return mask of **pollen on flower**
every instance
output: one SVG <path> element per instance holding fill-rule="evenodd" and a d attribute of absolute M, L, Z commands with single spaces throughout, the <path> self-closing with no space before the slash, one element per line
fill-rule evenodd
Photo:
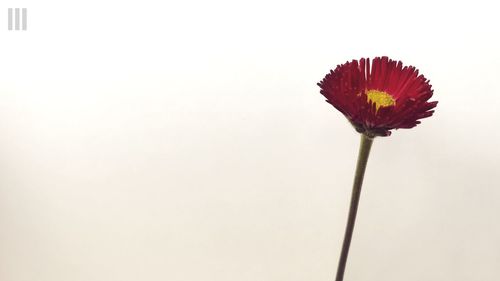
<path fill-rule="evenodd" d="M 389 94 L 383 91 L 375 90 L 369 90 L 366 92 L 367 98 L 367 100 L 370 101 L 375 104 L 377 112 L 380 107 L 383 107 L 392 106 L 396 104 L 396 102 L 393 97 Z"/>
<path fill-rule="evenodd" d="M 404 66 L 402 62 L 393 60 L 383 55 L 383 57 L 376 57 L 372 60 L 365 58 L 349 61 L 339 65 L 328 73 L 317 85 L 321 88 L 320 92 L 332 106 L 341 112 L 350 122 L 358 132 L 371 137 L 391 135 L 391 129 L 408 129 L 417 126 L 420 122 L 419 120 L 433 115 L 437 101 L 428 101 L 433 95 L 432 85 L 414 66 Z"/>

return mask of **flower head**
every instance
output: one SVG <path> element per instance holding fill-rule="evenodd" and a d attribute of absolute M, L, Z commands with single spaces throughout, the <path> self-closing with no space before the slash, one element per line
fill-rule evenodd
<path fill-rule="evenodd" d="M 370 137 L 381 136 L 389 136 L 392 129 L 411 128 L 420 123 L 419 119 L 431 116 L 434 112 L 433 108 L 437 105 L 437 101 L 427 102 L 433 95 L 432 87 L 424 76 L 418 74 L 418 70 L 412 66 L 403 66 L 402 62 L 392 60 L 387 57 L 375 57 L 370 64 L 370 59 L 353 60 L 337 66 L 335 70 L 331 70 L 318 85 L 321 89 L 321 94 L 352 123 L 357 131 Z"/>

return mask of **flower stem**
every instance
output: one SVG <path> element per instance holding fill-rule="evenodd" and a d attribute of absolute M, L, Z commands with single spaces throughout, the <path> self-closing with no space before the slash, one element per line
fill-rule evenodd
<path fill-rule="evenodd" d="M 361 139 L 357 163 L 353 186 L 349 211 L 347 223 L 340 257 L 335 281 L 341 281 L 343 280 L 346 264 L 354 227 L 360 197 L 361 189 L 371 147 L 374 139 L 363 134 L 361 134 Z"/>

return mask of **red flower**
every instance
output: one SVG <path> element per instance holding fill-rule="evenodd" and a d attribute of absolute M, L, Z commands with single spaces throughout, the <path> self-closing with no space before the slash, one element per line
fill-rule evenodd
<path fill-rule="evenodd" d="M 392 129 L 411 128 L 420 123 L 419 119 L 431 116 L 434 112 L 433 108 L 437 105 L 437 101 L 427 102 L 433 95 L 432 87 L 423 75 L 418 75 L 418 70 L 412 66 L 403 66 L 402 62 L 392 60 L 387 57 L 375 57 L 370 65 L 370 59 L 353 60 L 337 66 L 335 70 L 330 72 L 318 85 L 321 89 L 321 94 L 353 124 L 357 131 L 370 137 L 381 136 L 389 136 Z"/>

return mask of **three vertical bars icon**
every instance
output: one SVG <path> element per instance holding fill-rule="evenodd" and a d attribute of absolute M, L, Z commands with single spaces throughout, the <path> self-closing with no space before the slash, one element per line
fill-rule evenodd
<path fill-rule="evenodd" d="M 27 8 L 8 8 L 8 30 L 27 30 Z"/>

